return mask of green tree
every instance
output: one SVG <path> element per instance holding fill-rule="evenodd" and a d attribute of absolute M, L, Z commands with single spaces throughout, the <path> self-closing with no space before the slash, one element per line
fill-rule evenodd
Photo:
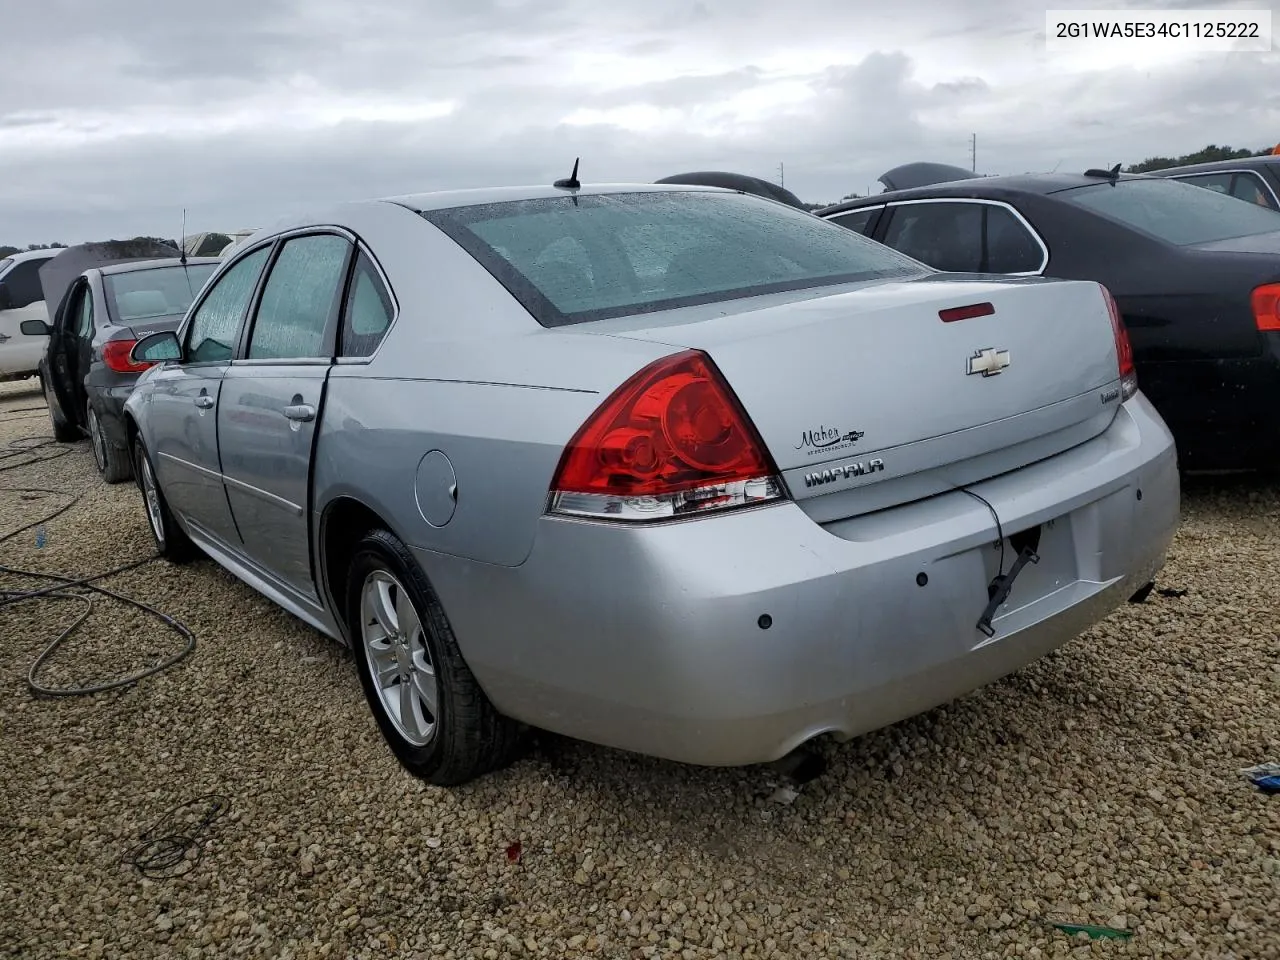
<path fill-rule="evenodd" d="M 1161 157 L 1152 157 L 1126 168 L 1125 173 L 1144 173 L 1174 167 L 1225 160 L 1240 159 L 1271 154 L 1273 147 L 1268 147 L 1255 151 L 1245 148 L 1236 149 L 1228 146 L 1219 146 L 1211 144 L 1203 149 L 1177 158 Z"/>

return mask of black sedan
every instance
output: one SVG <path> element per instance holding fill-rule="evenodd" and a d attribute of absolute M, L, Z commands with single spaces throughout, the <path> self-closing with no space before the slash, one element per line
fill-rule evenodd
<path fill-rule="evenodd" d="M 1273 155 L 1210 162 L 1154 171 L 1152 175 L 1180 180 L 1186 183 L 1206 188 L 1280 211 L 1280 155 Z"/>
<path fill-rule="evenodd" d="M 941 270 L 1091 280 L 1103 283 L 1115 296 L 1131 337 L 1139 382 L 1173 431 L 1184 470 L 1276 468 L 1280 462 L 1280 328 L 1280 212 L 1174 180 L 1097 170 L 1081 174 L 1038 174 L 953 179 L 853 200 L 817 211 L 819 216 L 855 230 Z"/>
<path fill-rule="evenodd" d="M 27 335 L 48 335 L 50 340 L 39 370 L 55 439 L 68 442 L 88 434 L 99 471 L 107 482 L 114 483 L 131 478 L 132 469 L 122 417 L 123 407 L 139 374 L 149 365 L 133 363 L 129 354 L 138 338 L 159 330 L 176 329 L 191 302 L 221 261 L 216 258 L 121 259 L 101 250 L 101 244 L 70 248 L 40 270 L 53 323 L 30 319 L 21 325 Z M 84 269 L 86 263 L 98 264 Z"/>

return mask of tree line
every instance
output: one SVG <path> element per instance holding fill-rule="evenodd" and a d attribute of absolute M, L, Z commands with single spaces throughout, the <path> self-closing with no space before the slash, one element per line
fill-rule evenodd
<path fill-rule="evenodd" d="M 0 259 L 19 253 L 48 249 L 65 249 L 69 246 L 65 243 L 55 242 L 46 244 L 31 244 L 24 247 L 5 245 L 0 245 Z M 132 243 L 149 243 L 164 244 L 179 250 L 179 244 L 172 239 L 166 239 L 154 237 L 145 237 L 139 236 L 123 242 Z M 122 241 L 107 241 L 118 243 Z"/>

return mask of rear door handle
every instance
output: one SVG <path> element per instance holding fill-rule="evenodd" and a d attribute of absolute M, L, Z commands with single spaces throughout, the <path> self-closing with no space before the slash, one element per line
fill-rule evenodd
<path fill-rule="evenodd" d="M 10 336 L 5 334 L 0 334 L 0 343 L 5 342 L 10 339 Z"/>
<path fill-rule="evenodd" d="M 196 397 L 194 401 L 195 405 L 202 409 L 211 409 L 215 404 L 214 398 L 205 394 L 203 394 Z"/>
<path fill-rule="evenodd" d="M 293 421 L 304 422 L 308 422 L 314 420 L 316 413 L 315 407 L 308 404 L 293 404 L 283 408 L 283 413 L 285 417 Z"/>

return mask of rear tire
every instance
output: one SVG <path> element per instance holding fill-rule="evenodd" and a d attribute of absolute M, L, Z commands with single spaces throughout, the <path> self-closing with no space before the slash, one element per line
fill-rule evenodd
<path fill-rule="evenodd" d="M 443 609 L 411 553 L 396 537 L 384 530 L 374 530 L 356 545 L 346 584 L 347 614 L 359 676 L 371 709 L 392 752 L 410 773 L 439 786 L 460 785 L 509 763 L 519 743 L 520 725 L 498 713 L 466 665 Z"/>
<path fill-rule="evenodd" d="M 131 478 L 133 471 L 127 450 L 114 445 L 103 432 L 99 418 L 91 402 L 86 404 L 86 419 L 91 445 L 98 470 L 108 484 L 116 484 Z"/>
<path fill-rule="evenodd" d="M 134 443 L 134 457 L 135 473 L 142 496 L 144 509 L 159 555 L 174 564 L 184 564 L 197 557 L 199 552 L 185 532 L 179 527 L 170 510 L 159 486 L 148 454 L 140 437 Z"/>
<path fill-rule="evenodd" d="M 42 376 L 40 380 L 50 417 L 52 433 L 55 441 L 63 443 L 75 442 L 82 438 L 81 431 L 67 420 L 61 408 L 55 393 Z"/>

